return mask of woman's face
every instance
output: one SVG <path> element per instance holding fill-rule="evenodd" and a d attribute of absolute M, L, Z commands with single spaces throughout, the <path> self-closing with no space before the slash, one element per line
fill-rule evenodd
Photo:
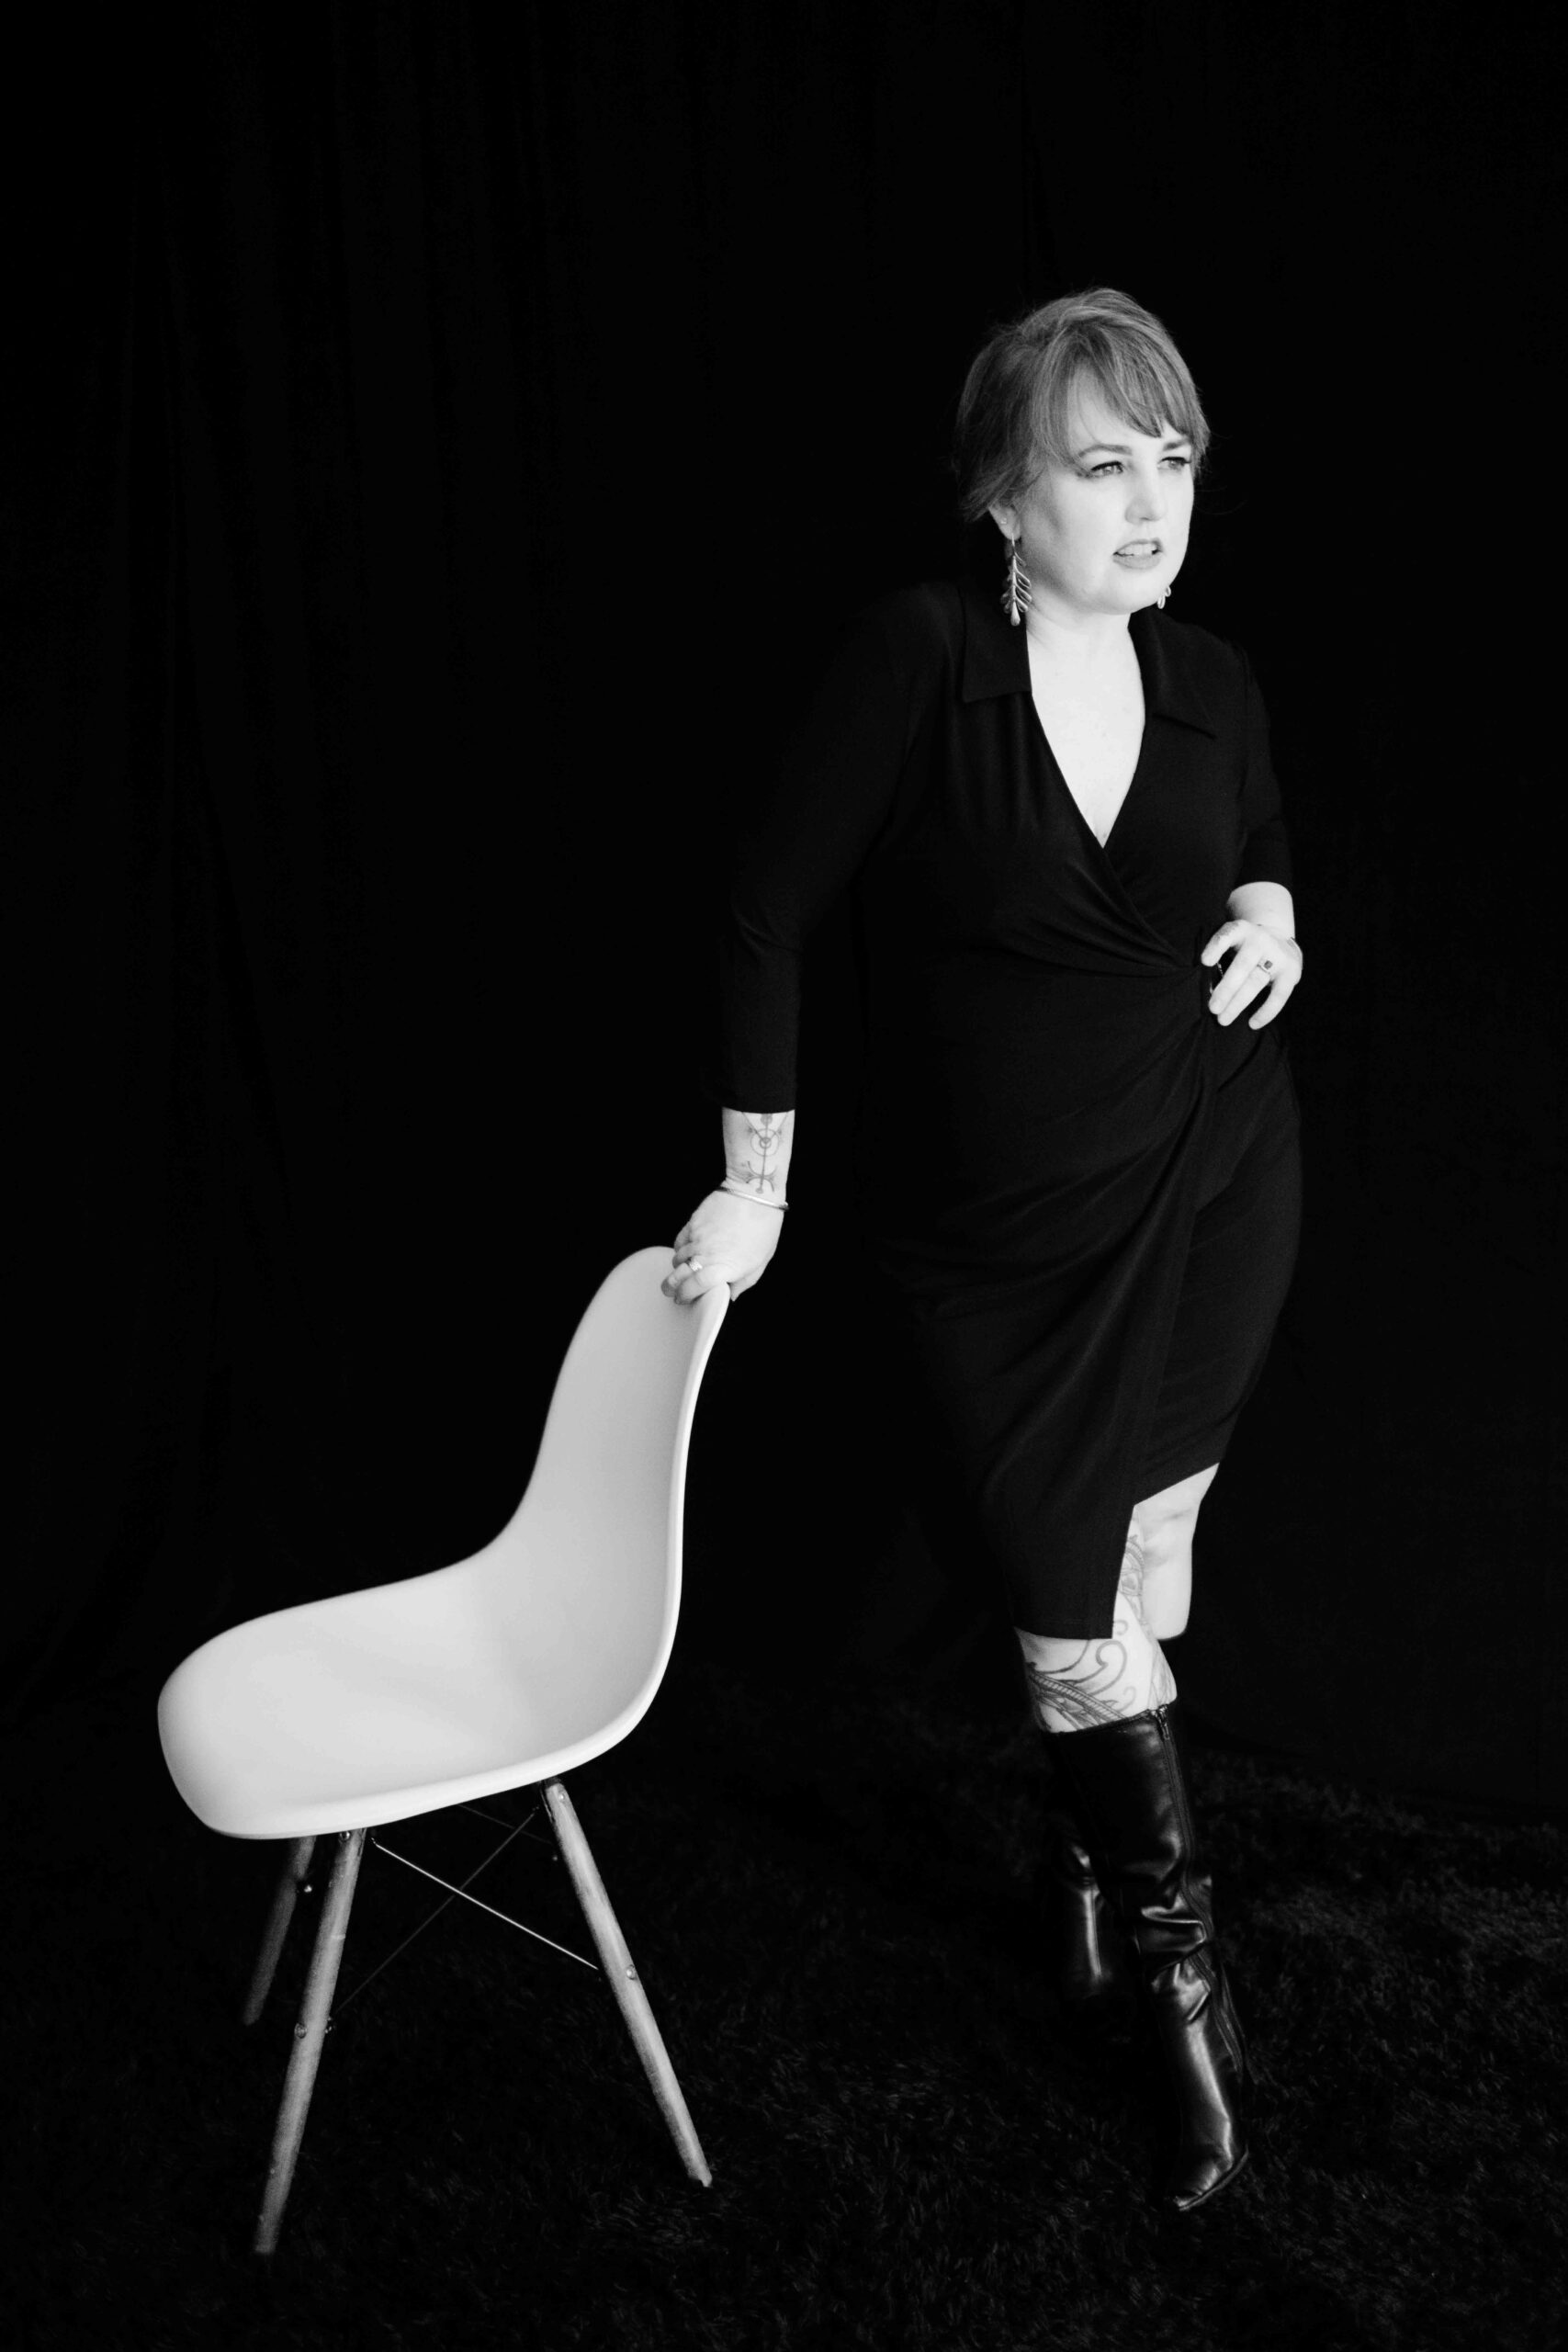
<path fill-rule="evenodd" d="M 1048 461 L 1017 506 L 994 505 L 990 512 L 1010 538 L 1021 536 L 1021 556 L 1037 608 L 1088 614 L 1125 615 L 1156 602 L 1179 569 L 1187 548 L 1193 496 L 1190 442 L 1168 425 L 1158 436 L 1149 437 L 1113 414 L 1093 386 L 1081 383 L 1069 404 L 1067 442 L 1071 462 Z"/>

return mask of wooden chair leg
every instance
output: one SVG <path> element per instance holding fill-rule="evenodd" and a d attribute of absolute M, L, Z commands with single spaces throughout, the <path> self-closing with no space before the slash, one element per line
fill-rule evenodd
<path fill-rule="evenodd" d="M 545 1783 L 543 1791 L 555 1831 L 600 1958 L 656 2098 L 690 2177 L 709 2187 L 712 2177 L 668 2053 L 565 1786 L 558 1779 Z"/>
<path fill-rule="evenodd" d="M 270 2255 L 275 2249 L 302 2137 L 329 2018 L 366 1834 L 360 1829 L 340 1834 L 321 1919 L 274 2137 L 271 2159 L 254 2243 L 256 2254 Z"/>
<path fill-rule="evenodd" d="M 315 1837 L 306 1837 L 291 1842 L 277 1886 L 243 2011 L 243 2022 L 248 2026 L 258 2022 L 271 1987 L 300 1891 L 304 1887 L 315 1843 Z"/>

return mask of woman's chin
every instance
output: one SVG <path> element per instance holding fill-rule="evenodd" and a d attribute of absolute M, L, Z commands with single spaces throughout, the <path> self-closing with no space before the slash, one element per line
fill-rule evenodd
<path fill-rule="evenodd" d="M 1169 584 L 1168 577 L 1163 573 L 1114 579 L 1105 586 L 1101 609 L 1126 616 L 1154 606 Z"/>
<path fill-rule="evenodd" d="M 1156 606 L 1173 583 L 1168 571 L 1130 578 L 1125 584 L 1125 609 L 1131 612 Z"/>

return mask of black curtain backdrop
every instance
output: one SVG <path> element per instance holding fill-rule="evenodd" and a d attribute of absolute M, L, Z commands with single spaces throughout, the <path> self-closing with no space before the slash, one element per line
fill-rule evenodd
<path fill-rule="evenodd" d="M 1285 1017 L 1306 1124 L 1308 1218 L 1300 1269 L 1269 1365 L 1202 1517 L 1194 1623 L 1174 1653 L 1183 1691 L 1214 1725 L 1387 1785 L 1541 1806 L 1568 1803 L 1560 1444 L 1562 930 L 1545 729 L 1562 560 L 1562 37 L 1546 8 L 1175 4 L 1086 10 L 1012 0 L 501 8 L 174 5 L 77 28 L 36 17 L 8 79 L 5 772 L 8 824 L 16 1437 L 8 1645 L 12 1715 L 115 1676 L 156 1674 L 220 1627 L 274 1605 L 434 1567 L 489 1539 L 518 1499 L 563 1347 L 609 1264 L 672 1233 L 721 1170 L 716 1118 L 694 1080 L 711 996 L 710 908 L 728 825 L 837 617 L 880 591 L 964 561 L 944 465 L 953 397 L 993 322 L 1078 285 L 1116 283 L 1160 312 L 1192 361 L 1217 436 L 1174 612 L 1244 641 L 1269 695 L 1296 847 L 1305 982 Z M 862 1304 L 847 1171 L 860 1046 L 847 917 L 832 918 L 813 949 L 790 1228 L 768 1279 L 733 1309 L 699 1408 L 690 1478 L 686 1638 L 750 1658 L 833 1662 L 937 1609 L 964 1564 L 916 1510 L 907 1407 Z"/>

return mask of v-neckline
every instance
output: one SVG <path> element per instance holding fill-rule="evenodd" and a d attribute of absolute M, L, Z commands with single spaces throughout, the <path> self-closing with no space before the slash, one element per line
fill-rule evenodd
<path fill-rule="evenodd" d="M 1027 696 L 1051 770 L 1078 823 L 1096 851 L 1109 861 L 1111 848 L 1142 775 L 1148 735 L 1149 700 L 1146 673 L 1130 617 L 1128 637 L 1138 669 L 1144 718 L 1134 769 L 1103 843 L 1094 831 L 1067 781 L 1047 733 L 1033 693 L 1032 672 L 1028 673 Z"/>

